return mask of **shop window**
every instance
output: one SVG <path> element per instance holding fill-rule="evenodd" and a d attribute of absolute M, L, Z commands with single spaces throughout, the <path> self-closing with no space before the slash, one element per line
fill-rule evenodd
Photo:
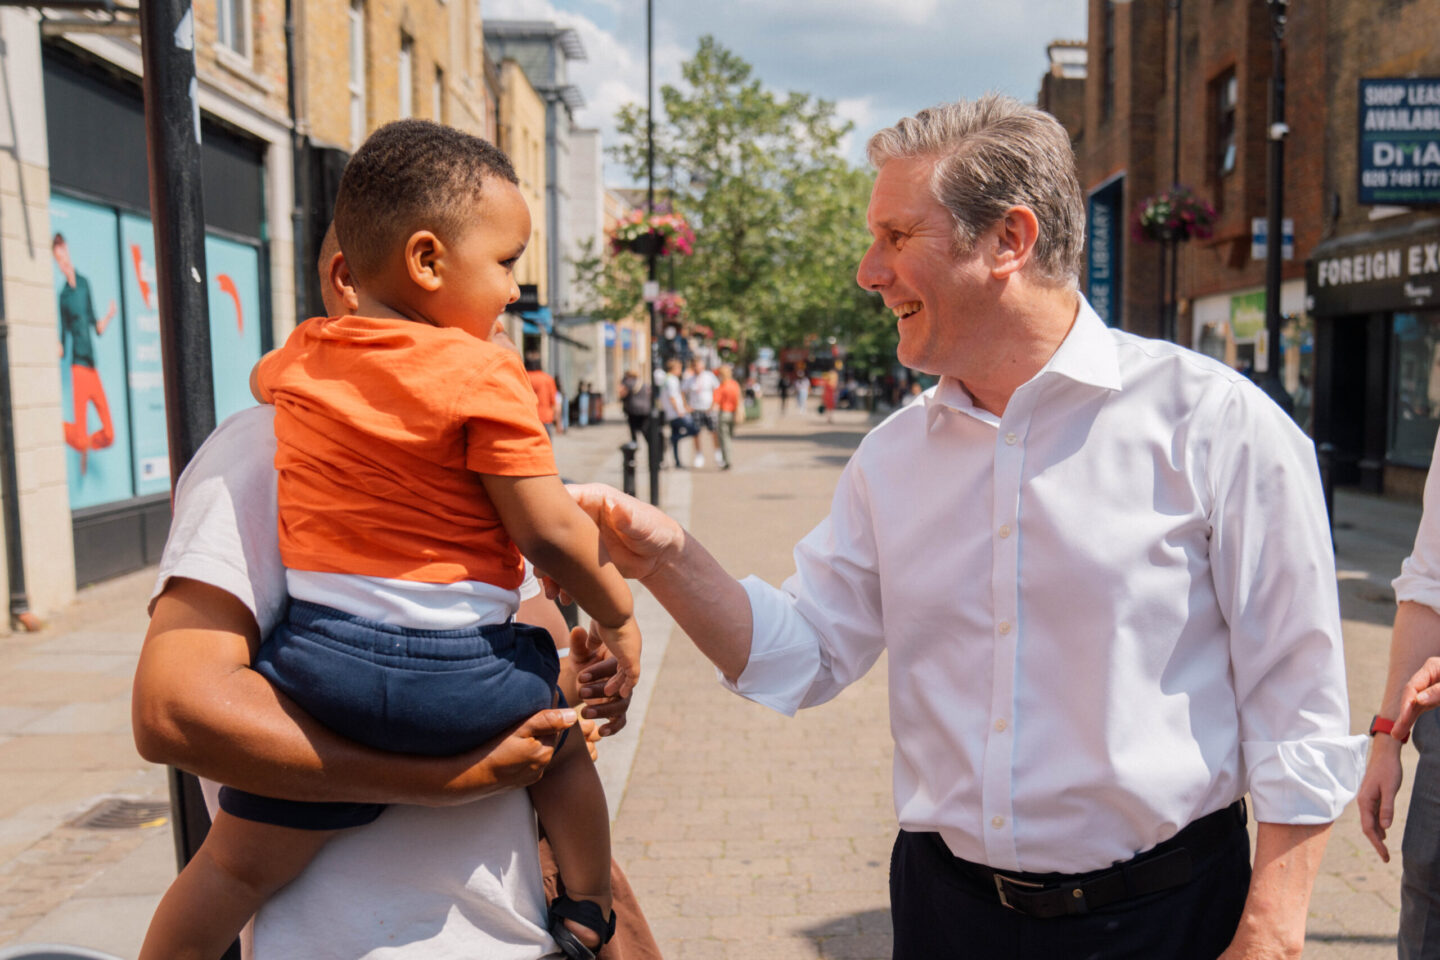
<path fill-rule="evenodd" d="M 1107 0 L 1103 6 L 1103 19 L 1102 34 L 1104 44 L 1102 66 L 1102 92 L 1101 115 L 1102 120 L 1109 120 L 1114 112 L 1116 49 L 1114 0 Z"/>
<path fill-rule="evenodd" d="M 54 293 L 58 305 L 62 423 L 57 426 L 66 447 L 68 494 L 72 511 L 169 492 L 170 477 L 154 249 L 154 228 L 149 218 L 121 208 L 54 193 L 49 204 Z M 253 404 L 248 384 L 249 369 L 261 356 L 266 318 L 262 307 L 261 248 L 258 242 L 242 242 L 207 232 L 204 238 L 216 421 Z"/>
<path fill-rule="evenodd" d="M 1392 347 L 1394 392 L 1390 399 L 1390 423 L 1387 459 L 1395 463 L 1423 467 L 1430 462 L 1440 420 L 1440 313 L 1394 313 L 1392 324 Z"/>
<path fill-rule="evenodd" d="M 366 102 L 365 13 L 364 0 L 351 0 L 349 14 L 348 61 L 348 86 L 350 101 L 350 136 L 352 149 L 357 148 L 364 140 L 367 130 Z"/>
<path fill-rule="evenodd" d="M 217 41 L 220 46 L 240 57 L 248 59 L 250 55 L 250 47 L 248 35 L 249 9 L 249 0 L 217 0 Z"/>
<path fill-rule="evenodd" d="M 1216 175 L 1222 177 L 1232 172 L 1237 166 L 1237 127 L 1236 118 L 1239 95 L 1238 80 L 1233 67 L 1212 81 L 1212 101 L 1214 105 L 1214 139 L 1215 147 L 1214 170 Z"/>

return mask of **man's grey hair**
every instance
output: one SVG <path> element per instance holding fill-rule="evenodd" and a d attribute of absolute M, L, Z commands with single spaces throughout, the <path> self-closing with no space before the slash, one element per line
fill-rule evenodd
<path fill-rule="evenodd" d="M 1053 284 L 1074 285 L 1078 282 L 1085 232 L 1085 210 L 1071 142 L 1063 126 L 1051 114 L 1007 96 L 990 93 L 973 101 L 963 100 L 926 109 L 874 134 L 867 143 L 867 156 L 877 170 L 891 159 L 934 158 L 935 164 L 931 182 L 934 198 L 950 212 L 955 224 L 954 241 L 957 253 L 969 253 L 979 235 L 999 221 L 1010 207 L 1023 206 L 1033 211 L 1040 225 L 1032 262 L 1038 277 Z"/>

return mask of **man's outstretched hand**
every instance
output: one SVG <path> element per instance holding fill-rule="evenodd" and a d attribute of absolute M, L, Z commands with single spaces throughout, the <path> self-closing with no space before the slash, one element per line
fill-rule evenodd
<path fill-rule="evenodd" d="M 621 574 L 630 579 L 643 580 L 680 552 L 686 540 L 685 531 L 676 521 L 657 508 L 627 495 L 606 484 L 568 484 L 567 489 L 599 529 L 602 547 Z"/>

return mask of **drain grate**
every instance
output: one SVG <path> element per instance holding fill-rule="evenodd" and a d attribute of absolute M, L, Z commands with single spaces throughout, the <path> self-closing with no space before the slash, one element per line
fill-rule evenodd
<path fill-rule="evenodd" d="M 161 826 L 168 822 L 170 807 L 167 801 L 125 799 L 112 797 L 105 799 L 67 823 L 70 827 L 96 829 L 129 829 Z"/>

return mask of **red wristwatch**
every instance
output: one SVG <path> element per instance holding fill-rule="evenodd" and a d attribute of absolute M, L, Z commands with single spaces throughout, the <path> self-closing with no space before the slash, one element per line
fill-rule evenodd
<path fill-rule="evenodd" d="M 1385 734 L 1393 736 L 1393 729 L 1395 721 L 1375 715 L 1372 720 L 1369 730 L 1369 735 L 1373 737 L 1378 734 Z M 1403 738 L 1395 737 L 1402 744 L 1408 741 L 1408 736 Z"/>

